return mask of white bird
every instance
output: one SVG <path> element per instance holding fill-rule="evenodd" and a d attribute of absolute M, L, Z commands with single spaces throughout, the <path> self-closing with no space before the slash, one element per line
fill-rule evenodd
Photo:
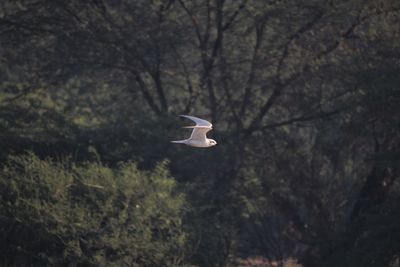
<path fill-rule="evenodd" d="M 184 140 L 172 141 L 170 142 L 172 143 L 176 143 L 183 144 L 194 147 L 211 147 L 216 145 L 217 143 L 215 140 L 207 138 L 206 134 L 211 130 L 212 130 L 212 125 L 211 123 L 207 121 L 193 116 L 185 115 L 179 115 L 182 117 L 188 118 L 196 123 L 196 125 L 192 126 L 186 126 L 182 128 L 193 128 L 192 134 L 191 134 L 190 138 Z"/>

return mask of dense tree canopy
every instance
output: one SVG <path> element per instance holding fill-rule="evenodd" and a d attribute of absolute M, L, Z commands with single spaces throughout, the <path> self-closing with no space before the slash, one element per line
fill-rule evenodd
<path fill-rule="evenodd" d="M 400 3 L 396 0 L 302 0 L 298 1 L 230 0 L 94 0 L 88 1 L 23 0 L 0 2 L 0 150 L 2 195 L 0 224 L 2 243 L 2 263 L 6 266 L 38 266 L 57 264 L 87 266 L 226 266 L 238 264 L 237 260 L 258 256 L 281 264 L 292 257 L 305 267 L 318 266 L 396 266 L 400 257 L 399 173 L 400 137 Z M 190 114 L 208 119 L 214 123 L 213 137 L 219 142 L 215 148 L 203 150 L 170 145 L 169 141 L 189 133 L 179 129 L 178 114 Z M 137 210 L 134 203 L 139 198 L 146 203 Z"/>

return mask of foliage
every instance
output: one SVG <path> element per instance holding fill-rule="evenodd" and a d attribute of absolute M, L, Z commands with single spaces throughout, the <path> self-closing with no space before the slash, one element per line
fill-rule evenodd
<path fill-rule="evenodd" d="M 98 163 L 89 163 L 77 166 L 70 161 L 55 162 L 48 160 L 41 160 L 32 154 L 27 154 L 22 156 L 11 157 L 1 169 L 1 220 L 2 266 L 56 266 L 171 266 L 180 264 L 184 260 L 187 235 L 182 226 L 182 218 L 187 207 L 183 193 L 177 192 L 175 180 L 169 175 L 165 163 L 159 163 L 153 171 L 139 171 L 133 162 L 124 163 L 114 170 Z"/>

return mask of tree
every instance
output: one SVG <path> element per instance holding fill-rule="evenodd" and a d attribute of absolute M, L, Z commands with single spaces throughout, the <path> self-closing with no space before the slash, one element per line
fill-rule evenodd
<path fill-rule="evenodd" d="M 94 266 L 176 266 L 181 264 L 185 258 L 187 236 L 182 224 L 182 218 L 188 207 L 184 195 L 177 190 L 175 181 L 168 173 L 165 163 L 161 163 L 151 172 L 139 171 L 133 162 L 124 163 L 115 171 L 96 162 L 78 166 L 67 159 L 59 163 L 48 160 L 41 160 L 32 154 L 17 157 L 11 157 L 1 170 L 1 215 L 2 265 L 9 266 L 79 265 Z"/>

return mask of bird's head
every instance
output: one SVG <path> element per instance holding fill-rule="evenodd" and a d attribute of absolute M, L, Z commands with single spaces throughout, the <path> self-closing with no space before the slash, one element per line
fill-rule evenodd
<path fill-rule="evenodd" d="M 217 143 L 215 140 L 211 139 L 209 139 L 209 145 L 211 146 L 215 146 Z"/>

